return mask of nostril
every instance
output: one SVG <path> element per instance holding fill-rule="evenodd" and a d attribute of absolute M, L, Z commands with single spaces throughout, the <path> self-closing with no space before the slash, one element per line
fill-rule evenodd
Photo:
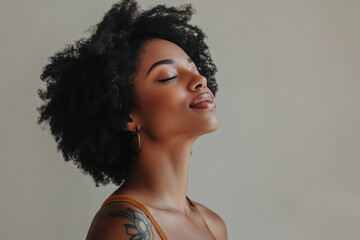
<path fill-rule="evenodd" d="M 196 85 L 195 89 L 199 88 L 197 87 L 200 86 L 200 88 L 204 86 L 202 83 L 198 83 L 200 84 Z"/>

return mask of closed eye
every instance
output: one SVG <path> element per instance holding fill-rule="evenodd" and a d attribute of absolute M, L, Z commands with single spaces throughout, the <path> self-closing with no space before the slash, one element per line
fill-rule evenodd
<path fill-rule="evenodd" d="M 164 82 L 175 78 L 178 76 L 175 76 L 170 78 L 159 80 L 160 82 Z"/>

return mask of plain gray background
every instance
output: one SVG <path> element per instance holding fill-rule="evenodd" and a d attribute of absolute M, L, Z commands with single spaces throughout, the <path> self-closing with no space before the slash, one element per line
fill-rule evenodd
<path fill-rule="evenodd" d="M 217 212 L 227 223 L 229 239 L 262 240 L 356 240 L 360 239 L 360 107 L 360 1 L 356 0 L 285 0 L 165 1 L 142 1 L 138 3 L 146 10 L 151 4 L 166 3 L 169 7 L 191 2 L 196 11 L 191 22 L 204 29 L 212 56 L 219 70 L 216 75 L 219 85 L 216 101 L 220 125 L 215 132 L 200 137 L 194 146 L 190 167 L 188 196 Z M 117 187 L 111 186 L 96 188 L 90 176 L 83 175 L 72 163 L 66 163 L 56 149 L 55 142 L 48 129 L 42 130 L 36 123 L 38 115 L 36 109 L 41 103 L 36 92 L 42 85 L 39 76 L 47 58 L 65 45 L 87 35 L 84 31 L 98 22 L 115 1 L 85 0 L 35 0 L 31 1 L 1 0 L 0 7 L 0 115 L 0 239 L 50 239 L 54 240 L 73 239 L 85 239 L 90 223 L 101 204 Z"/>

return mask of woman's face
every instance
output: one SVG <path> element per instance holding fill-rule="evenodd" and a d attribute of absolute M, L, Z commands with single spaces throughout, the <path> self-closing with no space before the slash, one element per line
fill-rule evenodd
<path fill-rule="evenodd" d="M 159 140 L 164 140 L 176 136 L 199 136 L 214 131 L 218 128 L 219 122 L 216 111 L 216 107 L 203 109 L 199 108 L 191 108 L 189 105 L 196 97 L 203 93 L 210 93 L 213 98 L 213 94 L 207 86 L 207 80 L 204 76 L 200 75 L 195 64 L 183 50 L 177 45 L 169 41 L 161 39 L 153 39 L 146 42 L 143 46 L 143 51 L 140 56 L 140 63 L 137 75 L 134 80 L 135 88 L 135 92 L 138 98 L 140 108 L 131 115 L 135 121 L 136 126 L 141 126 L 142 130 L 152 137 Z M 152 64 L 168 59 L 165 63 Z M 170 79 L 166 81 L 159 80 Z"/>

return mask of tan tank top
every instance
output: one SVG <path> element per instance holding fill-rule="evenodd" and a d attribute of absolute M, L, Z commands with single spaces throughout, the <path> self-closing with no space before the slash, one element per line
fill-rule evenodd
<path fill-rule="evenodd" d="M 114 195 L 109 197 L 105 200 L 101 206 L 102 207 L 110 203 L 115 202 L 121 201 L 130 203 L 142 210 L 147 216 L 151 221 L 158 233 L 161 237 L 163 240 L 167 240 L 168 239 L 154 218 L 150 213 L 148 209 L 145 204 L 134 198 L 126 195 Z M 207 224 L 205 220 L 202 215 L 202 218 L 207 228 L 212 236 L 214 240 L 216 240 L 213 234 Z M 187 199 L 191 205 L 197 207 L 190 199 L 187 195 L 186 197 Z"/>

